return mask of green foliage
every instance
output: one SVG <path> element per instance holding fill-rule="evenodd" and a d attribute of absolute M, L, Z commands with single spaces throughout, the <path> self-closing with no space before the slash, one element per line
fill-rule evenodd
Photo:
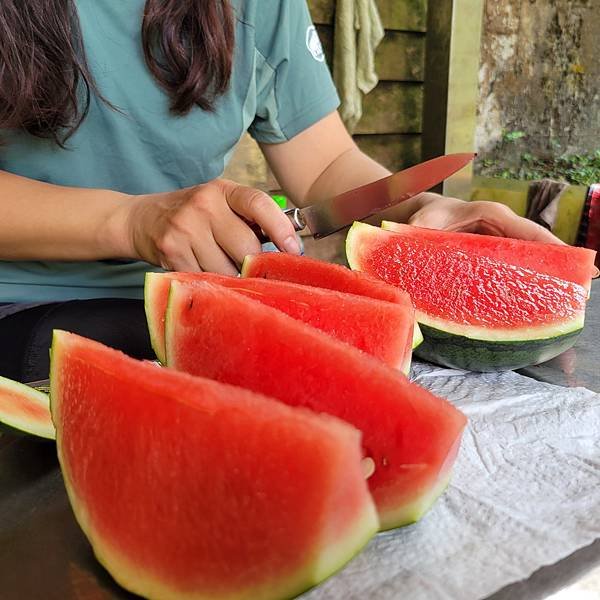
<path fill-rule="evenodd" d="M 536 157 L 529 153 L 523 153 L 520 158 L 520 164 L 516 167 L 504 167 L 496 160 L 484 159 L 480 162 L 483 175 L 504 179 L 529 180 L 536 180 L 547 178 L 563 181 L 576 185 L 588 186 L 600 182 L 600 149 L 591 154 L 581 154 L 563 155 L 556 158 L 542 158 Z M 521 132 L 508 132 L 513 135 Z M 515 140 L 523 136 L 511 138 Z"/>
<path fill-rule="evenodd" d="M 503 141 L 508 142 L 514 142 L 525 137 L 527 137 L 526 136 L 525 132 L 521 131 L 505 131 L 503 134 Z"/>

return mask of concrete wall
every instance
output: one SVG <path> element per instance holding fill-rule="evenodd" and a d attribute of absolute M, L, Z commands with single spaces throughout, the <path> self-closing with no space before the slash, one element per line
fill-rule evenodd
<path fill-rule="evenodd" d="M 486 0 L 480 76 L 480 98 L 477 137 L 477 146 L 483 158 L 497 159 L 508 166 L 517 163 L 522 151 L 541 157 L 556 157 L 563 153 L 588 153 L 600 148 L 600 0 Z M 503 142 L 506 132 L 524 132 L 525 136 L 515 141 Z"/>

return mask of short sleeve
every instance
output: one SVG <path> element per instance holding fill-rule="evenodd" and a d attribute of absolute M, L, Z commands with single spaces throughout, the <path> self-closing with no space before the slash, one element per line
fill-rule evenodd
<path fill-rule="evenodd" d="M 339 107 L 339 98 L 326 62 L 321 43 L 310 16 L 305 0 L 262 0 L 257 3 L 259 7 L 255 18 L 256 30 L 256 113 L 248 132 L 259 142 L 277 143 L 289 140 Z"/>

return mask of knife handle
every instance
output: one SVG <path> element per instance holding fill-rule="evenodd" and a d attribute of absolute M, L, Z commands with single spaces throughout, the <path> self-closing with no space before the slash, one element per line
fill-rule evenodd
<path fill-rule="evenodd" d="M 304 219 L 299 208 L 290 208 L 283 211 L 284 215 L 288 217 L 296 232 L 303 230 L 306 226 Z M 257 223 L 247 223 L 259 240 L 261 244 L 267 243 L 271 241 Z"/>

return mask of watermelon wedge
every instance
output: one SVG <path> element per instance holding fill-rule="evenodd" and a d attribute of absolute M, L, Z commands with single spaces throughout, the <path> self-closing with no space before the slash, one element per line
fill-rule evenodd
<path fill-rule="evenodd" d="M 449 367 L 482 371 L 513 369 L 543 362 L 563 352 L 573 345 L 583 326 L 589 278 L 585 286 L 475 252 L 471 253 L 460 247 L 432 241 L 431 232 L 421 239 L 416 229 L 411 236 L 389 231 L 356 222 L 349 231 L 347 239 L 347 258 L 352 268 L 378 277 L 409 292 L 416 308 L 416 313 L 425 341 L 417 350 L 418 356 Z M 529 264 L 535 263 L 529 254 Z"/>
<path fill-rule="evenodd" d="M 51 411 L 56 424 L 58 456 L 72 508 L 98 559 L 123 587 L 144 597 L 204 600 L 273 600 L 293 596 L 320 582 L 353 557 L 378 529 L 377 515 L 361 468 L 360 432 L 339 420 L 290 407 L 242 389 L 156 367 L 76 335 L 55 330 L 52 347 L 51 374 Z"/>
<path fill-rule="evenodd" d="M 231 291 L 203 282 L 192 286 L 172 281 L 166 320 L 166 347 L 168 364 L 174 368 L 260 392 L 293 406 L 301 406 L 342 418 L 362 431 L 364 453 L 376 466 L 368 482 L 384 530 L 417 521 L 430 507 L 446 487 L 466 420 L 463 414 L 446 401 L 409 382 L 405 376 L 370 356 L 270 307 Z"/>
<path fill-rule="evenodd" d="M 515 266 L 522 267 L 581 285 L 589 291 L 592 278 L 595 274 L 595 252 L 589 249 L 564 245 L 552 244 L 470 233 L 452 232 L 420 228 L 394 222 L 383 221 L 380 227 L 411 239 L 426 240 L 451 248 L 459 249 L 470 255 L 486 256 Z"/>
<path fill-rule="evenodd" d="M 371 298 L 273 280 L 230 277 L 209 273 L 147 273 L 145 285 L 145 306 L 152 344 L 159 359 L 165 365 L 164 342 L 164 323 L 170 285 L 173 280 L 185 282 L 192 285 L 199 280 L 226 287 L 281 311 L 298 320 L 302 321 L 366 352 L 395 368 L 406 369 L 410 367 L 413 340 L 414 310 L 412 303 L 408 305 L 375 300 Z"/>
<path fill-rule="evenodd" d="M 266 252 L 259 254 L 245 256 L 240 275 L 246 277 L 273 279 L 311 286 L 334 290 L 407 305 L 410 304 L 410 298 L 400 290 L 366 274 L 356 273 L 345 267 L 303 256 L 298 256 L 285 253 Z"/>
<path fill-rule="evenodd" d="M 327 289 L 393 302 L 406 306 L 412 306 L 412 302 L 408 294 L 367 274 L 354 272 L 343 266 L 302 256 L 297 256 L 284 253 L 264 253 L 246 256 L 242 266 L 241 274 L 243 278 L 248 277 L 272 279 Z M 413 350 L 424 340 L 416 322 L 413 327 Z M 402 371 L 408 374 L 412 353 L 406 358 Z"/>
<path fill-rule="evenodd" d="M 8 432 L 20 434 L 27 434 L 47 439 L 55 439 L 55 432 L 50 413 L 48 395 L 23 384 L 0 376 L 0 423 Z"/>

